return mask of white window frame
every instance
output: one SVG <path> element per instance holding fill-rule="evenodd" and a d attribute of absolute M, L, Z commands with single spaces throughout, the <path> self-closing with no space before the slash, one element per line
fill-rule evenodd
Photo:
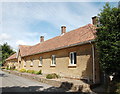
<path fill-rule="evenodd" d="M 33 66 L 33 59 L 31 59 L 30 67 L 31 66 Z"/>
<path fill-rule="evenodd" d="M 39 65 L 37 66 L 42 66 L 43 60 L 42 59 L 44 58 L 40 57 L 39 60 Z"/>
<path fill-rule="evenodd" d="M 52 58 L 51 65 L 52 66 L 56 66 L 56 55 L 52 55 L 52 56 L 51 60 Z M 54 59 L 53 60 L 53 58 L 54 58 Z"/>
<path fill-rule="evenodd" d="M 70 52 L 70 61 L 69 66 L 76 66 L 77 62 L 77 53 L 75 52 Z M 76 53 L 76 65 L 75 62 L 74 53 Z M 71 56 L 72 56 L 72 60 L 71 61 Z M 73 58 L 74 58 L 74 59 L 73 60 Z M 72 54 L 72 55 L 71 55 L 71 54 Z"/>

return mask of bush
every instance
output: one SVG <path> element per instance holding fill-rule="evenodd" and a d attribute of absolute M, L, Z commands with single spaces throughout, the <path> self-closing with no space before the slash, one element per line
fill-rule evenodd
<path fill-rule="evenodd" d="M 36 71 L 32 70 L 27 70 L 27 73 L 32 73 L 32 74 Z"/>
<path fill-rule="evenodd" d="M 115 94 L 120 94 L 120 81 L 112 81 L 109 86 L 110 86 L 110 92 L 115 92 Z"/>
<path fill-rule="evenodd" d="M 19 71 L 16 69 L 14 69 L 14 71 Z"/>
<path fill-rule="evenodd" d="M 19 71 L 24 73 L 25 71 L 26 73 L 26 69 L 20 69 Z"/>
<path fill-rule="evenodd" d="M 53 74 L 47 74 L 46 77 L 48 79 L 53 79 L 61 77 L 55 73 L 51 73 Z"/>
<path fill-rule="evenodd" d="M 38 70 L 40 71 L 34 71 L 34 74 L 40 75 L 39 74 L 41 75 L 42 74 L 42 70 Z"/>

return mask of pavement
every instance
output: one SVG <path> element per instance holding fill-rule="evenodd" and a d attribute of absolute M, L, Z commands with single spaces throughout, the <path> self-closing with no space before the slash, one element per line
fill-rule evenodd
<path fill-rule="evenodd" d="M 0 70 L 0 93 L 3 92 L 66 92 L 66 90 L 62 88 L 56 87 L 43 83 L 33 80 L 25 78 L 15 75 L 4 72 Z"/>

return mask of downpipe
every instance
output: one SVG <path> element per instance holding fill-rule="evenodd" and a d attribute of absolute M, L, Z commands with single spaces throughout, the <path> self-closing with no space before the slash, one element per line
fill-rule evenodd
<path fill-rule="evenodd" d="M 92 47 L 92 59 L 93 65 L 92 63 L 93 67 L 93 70 L 92 68 L 93 73 L 92 77 L 93 75 L 93 83 L 95 83 L 95 51 L 94 46 L 91 42 L 90 40 L 90 43 Z"/>

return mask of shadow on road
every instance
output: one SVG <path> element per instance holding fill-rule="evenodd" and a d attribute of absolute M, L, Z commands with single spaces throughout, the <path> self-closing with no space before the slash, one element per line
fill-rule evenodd
<path fill-rule="evenodd" d="M 22 87 L 18 86 L 14 86 L 12 87 L 4 87 L 0 88 L 0 91 L 2 88 L 2 92 L 63 92 L 67 91 L 58 87 L 52 87 L 45 89 L 44 90 L 43 86 L 36 86 Z"/>
<path fill-rule="evenodd" d="M 0 77 L 9 77 L 3 73 L 0 73 Z"/>

